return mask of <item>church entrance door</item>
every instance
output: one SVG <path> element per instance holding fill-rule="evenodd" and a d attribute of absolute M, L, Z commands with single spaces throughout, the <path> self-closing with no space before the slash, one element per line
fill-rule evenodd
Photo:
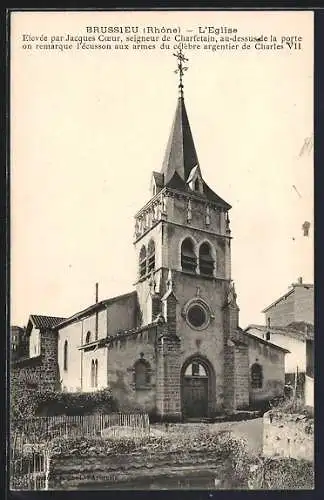
<path fill-rule="evenodd" d="M 199 361 L 192 361 L 185 370 L 182 382 L 182 400 L 183 414 L 185 418 L 202 418 L 208 416 L 208 386 L 209 382 L 207 370 Z"/>

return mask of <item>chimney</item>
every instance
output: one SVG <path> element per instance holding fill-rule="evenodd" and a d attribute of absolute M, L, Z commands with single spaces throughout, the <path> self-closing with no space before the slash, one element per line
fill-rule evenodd
<path fill-rule="evenodd" d="M 96 310 L 95 319 L 95 338 L 98 339 L 98 310 Z M 98 283 L 96 283 L 95 288 L 95 299 L 97 305 L 98 303 Z"/>
<path fill-rule="evenodd" d="M 304 278 L 300 277 L 298 279 L 298 283 L 300 286 L 303 282 L 303 279 Z"/>

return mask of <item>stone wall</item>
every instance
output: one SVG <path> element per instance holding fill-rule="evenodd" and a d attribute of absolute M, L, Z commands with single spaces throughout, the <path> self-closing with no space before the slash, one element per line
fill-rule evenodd
<path fill-rule="evenodd" d="M 306 285 L 304 286 L 297 286 L 295 290 L 295 314 L 294 321 L 304 321 L 309 323 L 314 324 L 314 286 L 309 287 Z"/>
<path fill-rule="evenodd" d="M 155 407 L 156 375 L 156 344 L 157 327 L 154 326 L 146 330 L 137 332 L 131 335 L 117 338 L 109 344 L 107 359 L 107 386 L 111 389 L 113 397 L 118 403 L 120 411 L 128 411 L 141 409 L 150 412 L 154 411 Z M 149 364 L 151 374 L 150 383 L 147 388 L 140 390 L 136 390 L 134 380 L 134 368 L 136 361 L 142 359 Z"/>
<path fill-rule="evenodd" d="M 20 383 L 24 381 L 28 384 L 35 386 L 35 389 L 42 390 L 47 390 L 54 391 L 60 389 L 60 382 L 59 369 L 57 361 L 57 336 L 56 332 L 49 330 L 44 330 L 40 332 L 40 355 L 29 358 L 20 359 L 12 363 L 11 368 L 11 384 L 16 384 L 19 378 Z"/>
<path fill-rule="evenodd" d="M 314 461 L 314 424 L 313 419 L 304 415 L 293 414 L 289 414 L 273 411 L 273 410 L 264 414 L 263 421 L 263 455 L 270 457 L 286 457 L 298 459 L 304 459 L 310 461 Z"/>
<path fill-rule="evenodd" d="M 271 327 L 280 326 L 285 326 L 294 321 L 295 320 L 294 307 L 294 293 L 292 293 L 277 303 L 272 306 L 265 314 L 266 325 L 270 319 Z"/>
<path fill-rule="evenodd" d="M 240 345 L 235 347 L 235 409 L 245 409 L 249 407 L 249 379 L 248 375 L 249 367 L 249 362 L 248 347 L 245 345 Z"/>
<path fill-rule="evenodd" d="M 180 362 L 179 358 L 180 344 L 179 338 L 174 335 L 161 336 L 158 340 L 157 349 L 157 388 L 156 403 L 158 416 L 181 420 L 181 405 L 180 396 L 181 392 L 180 387 Z"/>
<path fill-rule="evenodd" d="M 250 386 L 249 390 L 250 396 L 250 404 L 255 405 L 261 405 L 270 400 L 284 395 L 285 376 L 284 359 L 284 352 L 268 344 L 249 337 L 248 339 L 249 345 L 249 370 Z M 262 387 L 258 388 L 253 388 L 251 382 L 251 370 L 254 363 L 261 365 L 263 374 Z"/>

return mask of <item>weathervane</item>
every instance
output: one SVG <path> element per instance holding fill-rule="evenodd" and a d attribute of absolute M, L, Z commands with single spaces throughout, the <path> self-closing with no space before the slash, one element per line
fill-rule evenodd
<path fill-rule="evenodd" d="M 188 70 L 188 67 L 183 66 L 183 63 L 188 62 L 188 59 L 184 57 L 184 56 L 181 49 L 179 49 L 178 52 L 173 54 L 178 60 L 178 69 L 174 72 L 179 74 L 179 85 L 180 97 L 183 97 L 183 78 L 184 72 Z"/>

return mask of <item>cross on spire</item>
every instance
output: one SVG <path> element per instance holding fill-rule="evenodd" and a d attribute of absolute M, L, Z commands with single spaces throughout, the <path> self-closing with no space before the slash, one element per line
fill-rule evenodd
<path fill-rule="evenodd" d="M 179 48 L 178 52 L 173 54 L 177 59 L 178 61 L 177 70 L 175 70 L 175 73 L 179 74 L 179 86 L 180 97 L 183 97 L 183 78 L 184 72 L 188 70 L 188 67 L 185 67 L 183 64 L 189 60 L 183 55 L 181 48 L 180 50 Z"/>

